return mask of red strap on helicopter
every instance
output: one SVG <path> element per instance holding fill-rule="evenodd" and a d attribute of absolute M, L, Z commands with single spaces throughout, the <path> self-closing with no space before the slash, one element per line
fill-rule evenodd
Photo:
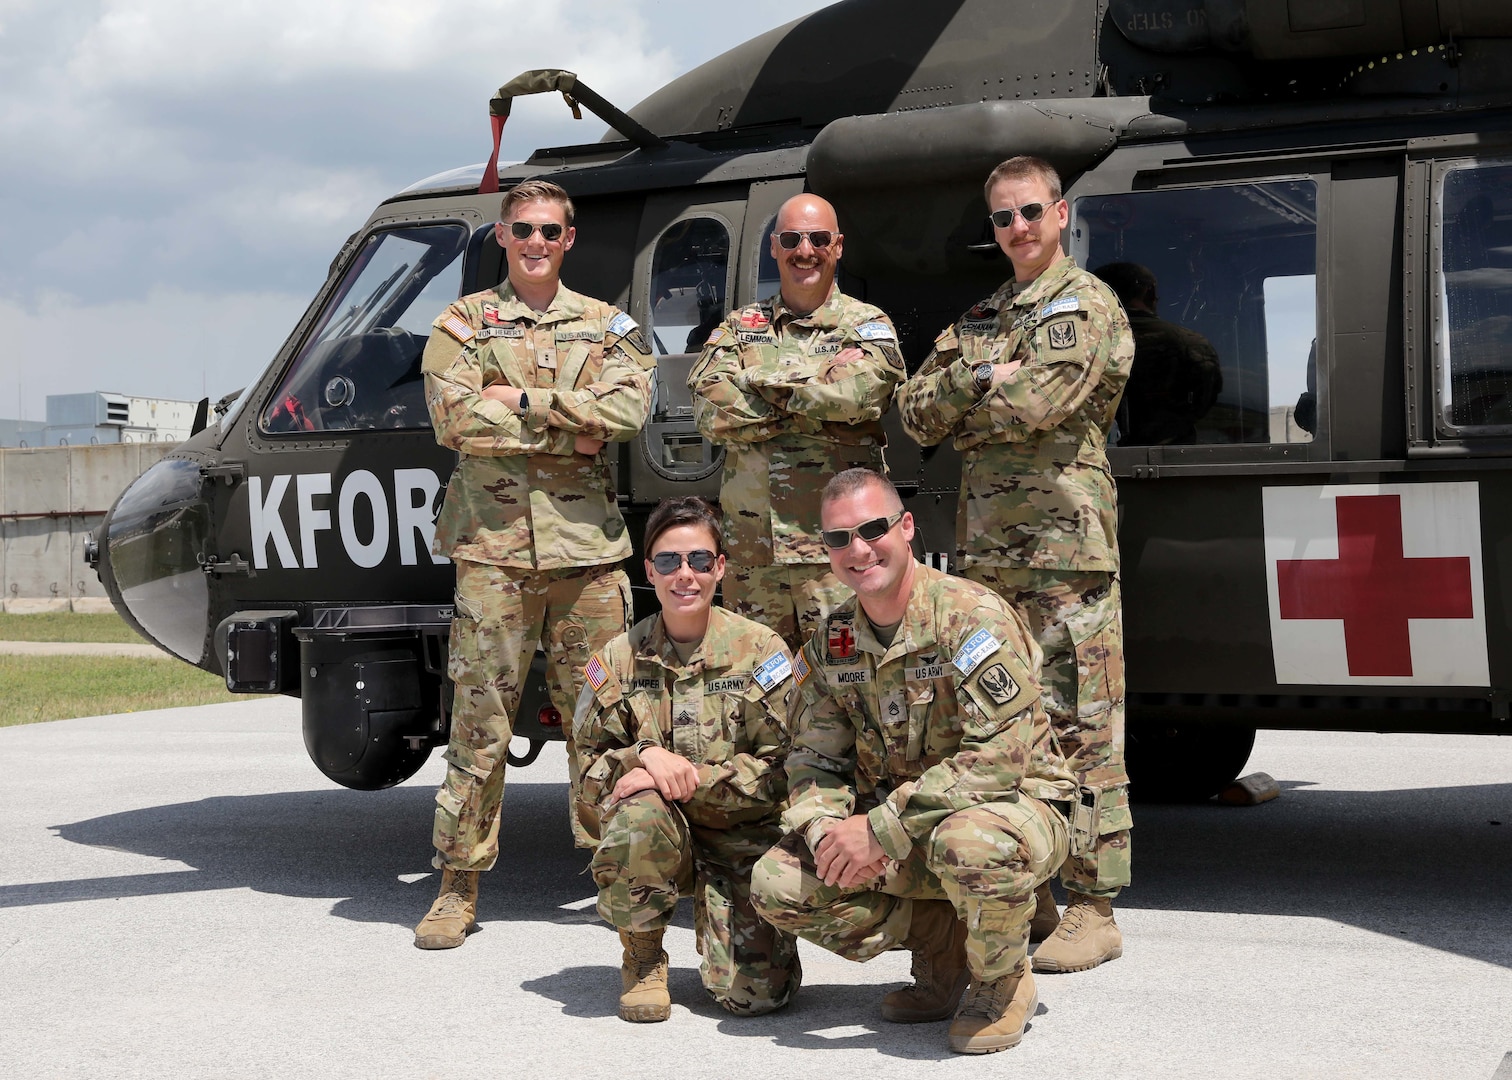
<path fill-rule="evenodd" d="M 490 115 L 493 145 L 478 191 L 479 195 L 497 193 L 499 189 L 499 183 L 497 171 L 502 132 L 507 116 Z"/>

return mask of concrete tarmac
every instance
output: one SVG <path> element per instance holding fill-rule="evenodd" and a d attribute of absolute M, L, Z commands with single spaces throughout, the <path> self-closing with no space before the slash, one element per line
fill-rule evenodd
<path fill-rule="evenodd" d="M 1138 806 L 1134 834 L 1135 882 L 1116 906 L 1126 954 L 1092 972 L 1039 978 L 1041 1005 L 1020 1048 L 975 1059 L 948 1053 L 944 1025 L 891 1026 L 878 1015 L 879 994 L 908 980 L 904 952 L 858 966 L 804 945 L 804 986 L 793 1006 L 775 1016 L 738 1020 L 710 1005 L 699 986 L 687 903 L 668 937 L 675 1004 L 669 1023 L 631 1026 L 616 1018 L 618 941 L 592 912 L 593 887 L 566 829 L 565 758 L 556 746 L 509 779 L 501 866 L 483 879 L 479 930 L 461 949 L 427 953 L 412 947 L 412 927 L 434 896 L 437 878 L 428 868 L 432 795 L 441 774 L 439 754 L 405 786 L 371 794 L 329 784 L 304 756 L 296 701 L 268 700 L 0 728 L 0 1077 L 615 1077 L 753 1076 L 1203 1078 L 1234 1076 L 1504 1080 L 1512 1066 L 1512 738 L 1262 732 L 1249 766 L 1281 781 L 1282 798 L 1255 808 Z"/>

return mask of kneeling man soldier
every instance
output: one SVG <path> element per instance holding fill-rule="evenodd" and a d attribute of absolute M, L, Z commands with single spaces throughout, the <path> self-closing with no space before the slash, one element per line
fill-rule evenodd
<path fill-rule="evenodd" d="M 960 1053 L 989 1053 L 1017 1045 L 1038 1001 L 1026 956 L 1035 887 L 1051 875 L 1068 853 L 1068 811 L 1077 786 L 1053 743 L 1036 676 L 1041 654 L 1021 619 L 992 591 L 917 563 L 910 548 L 915 526 L 890 482 L 872 471 L 852 468 L 833 477 L 822 495 L 823 536 L 835 574 L 857 594 L 834 610 L 794 662 L 793 749 L 786 762 L 790 799 L 782 821 L 789 833 L 759 861 L 752 879 L 752 898 L 761 915 L 776 926 L 858 962 L 900 946 L 912 950 L 914 985 L 885 996 L 883 1017 L 902 1024 L 953 1018 L 949 1046 Z"/>

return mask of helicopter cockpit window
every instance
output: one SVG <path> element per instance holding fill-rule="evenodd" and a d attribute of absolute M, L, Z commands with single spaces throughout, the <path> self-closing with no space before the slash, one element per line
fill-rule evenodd
<path fill-rule="evenodd" d="M 731 235 L 723 222 L 706 216 L 676 221 L 658 240 L 653 261 L 651 292 L 651 339 L 656 355 L 698 352 L 726 314 L 725 300 Z"/>
<path fill-rule="evenodd" d="M 1440 397 L 1443 422 L 1454 427 L 1512 427 L 1512 163 L 1494 163 L 1450 169 L 1444 176 L 1441 207 L 1441 238 L 1438 295 L 1441 320 L 1448 332 L 1438 336 L 1443 374 Z"/>
<path fill-rule="evenodd" d="M 1317 199 L 1314 181 L 1298 179 L 1086 197 L 1075 200 L 1074 244 L 1078 259 L 1120 294 L 1134 330 L 1136 356 L 1118 417 L 1119 446 L 1308 442 L 1317 429 L 1316 290 Z"/>
<path fill-rule="evenodd" d="M 268 433 L 428 427 L 430 422 L 424 399 L 421 357 L 433 321 L 459 294 L 468 229 L 457 222 L 378 231 L 368 237 L 321 314 L 311 334 L 261 413 L 261 428 Z"/>

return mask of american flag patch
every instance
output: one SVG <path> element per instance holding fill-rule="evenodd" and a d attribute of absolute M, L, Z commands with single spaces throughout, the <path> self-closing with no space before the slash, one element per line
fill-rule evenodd
<path fill-rule="evenodd" d="M 597 694 L 608 681 L 609 674 L 597 654 L 593 654 L 585 668 L 585 679 Z"/>
<path fill-rule="evenodd" d="M 799 685 L 803 684 L 811 673 L 811 669 L 807 663 L 803 651 L 800 651 L 794 658 L 792 666 L 793 673 Z"/>
<path fill-rule="evenodd" d="M 451 335 L 460 343 L 465 344 L 475 337 L 475 332 L 468 322 L 459 316 L 454 314 L 447 316 L 440 324 L 441 328 Z"/>

